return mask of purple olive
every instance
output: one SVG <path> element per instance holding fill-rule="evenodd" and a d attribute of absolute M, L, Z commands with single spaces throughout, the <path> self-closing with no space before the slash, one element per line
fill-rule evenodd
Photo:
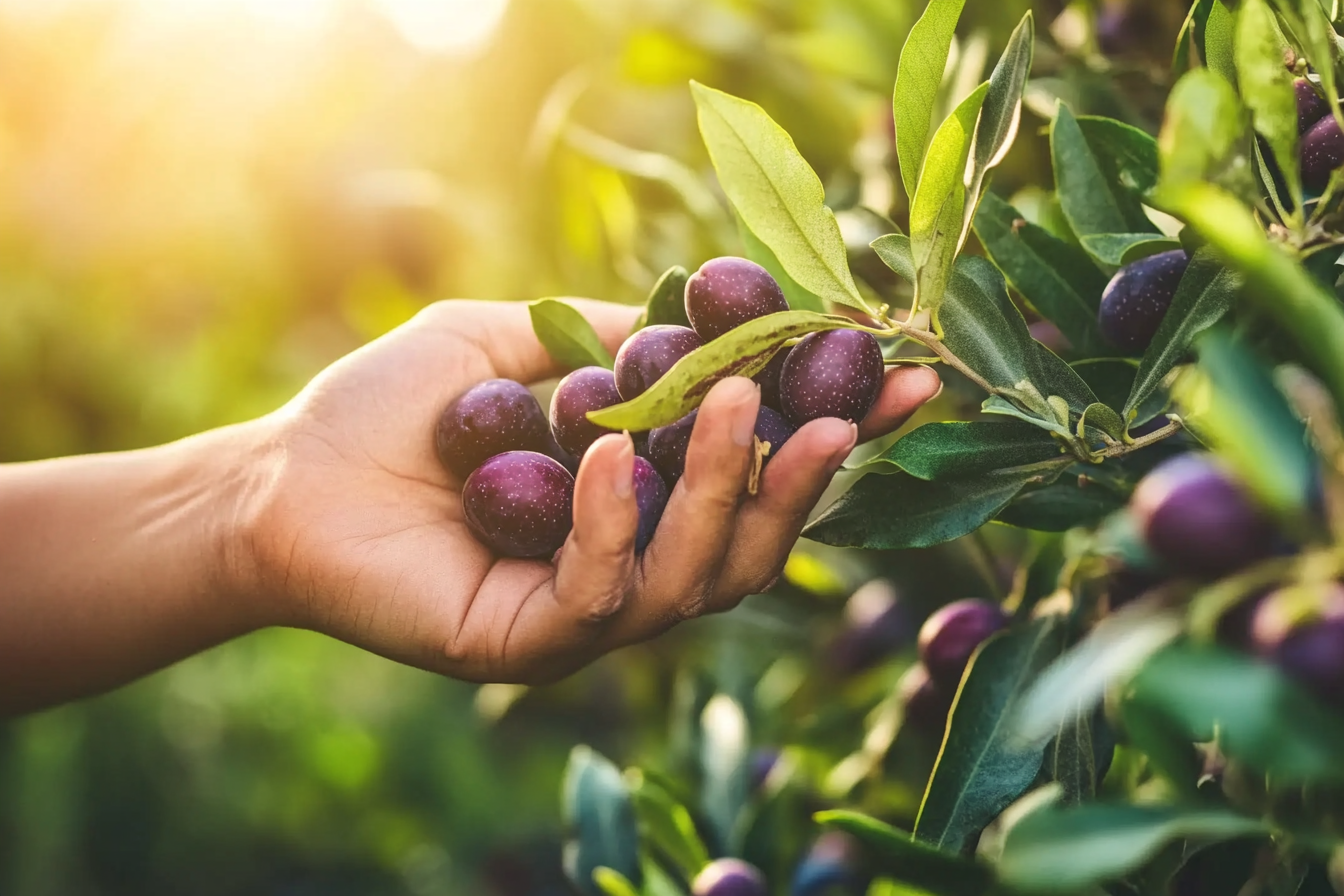
<path fill-rule="evenodd" d="M 941 687 L 932 679 L 926 667 L 916 662 L 903 674 L 897 684 L 898 693 L 904 707 L 905 722 L 916 730 L 932 734 L 942 734 L 956 689 L 949 690 Z"/>
<path fill-rule="evenodd" d="M 1103 292 L 1098 313 L 1099 330 L 1106 341 L 1117 348 L 1135 354 L 1143 352 L 1152 340 L 1170 306 L 1178 285 L 1189 263 L 1188 255 L 1182 250 L 1177 249 L 1142 258 L 1120 269 L 1109 282 Z"/>
<path fill-rule="evenodd" d="M 880 345 L 872 335 L 861 331 L 840 329 L 810 334 L 802 339 L 790 352 L 781 374 L 780 397 L 785 417 L 796 426 L 821 417 L 835 417 L 857 423 L 864 418 L 875 402 L 882 388 L 885 368 Z"/>
<path fill-rule="evenodd" d="M 637 331 L 624 342 L 615 359 L 614 375 L 617 391 L 623 400 L 630 401 L 642 394 L 670 370 L 678 360 L 702 346 L 703 342 L 693 329 L 673 325 L 653 325 Z"/>
<path fill-rule="evenodd" d="M 638 527 L 636 545 L 636 553 L 642 553 L 652 539 L 665 509 L 669 496 L 669 489 L 651 462 L 643 457 L 635 456 L 633 470 L 634 492 L 638 508 Z"/>
<path fill-rule="evenodd" d="M 1252 640 L 1256 651 L 1305 686 L 1331 707 L 1344 711 L 1344 585 L 1333 581 L 1316 593 L 1287 588 L 1273 593 L 1258 603 L 1251 627 Z"/>
<path fill-rule="evenodd" d="M 435 433 L 436 454 L 445 468 L 460 479 L 464 479 L 489 457 L 508 451 L 518 450 L 546 452 L 550 436 L 545 415 L 536 399 L 526 387 L 512 380 L 494 379 L 478 383 L 452 401 L 440 416 Z"/>
<path fill-rule="evenodd" d="M 934 682 L 944 689 L 955 691 L 971 657 L 981 643 L 1007 625 L 1008 617 L 998 605 L 981 599 L 964 599 L 946 605 L 929 617 L 921 627 L 918 638 L 919 656 Z"/>
<path fill-rule="evenodd" d="M 1301 137 L 1299 151 L 1303 186 L 1315 192 L 1324 192 L 1334 170 L 1344 164 L 1344 134 L 1333 116 L 1326 116 L 1310 127 Z"/>
<path fill-rule="evenodd" d="M 685 294 L 686 314 L 693 328 L 706 341 L 710 341 L 751 320 L 768 314 L 789 310 L 789 306 L 778 284 L 765 268 L 747 259 L 735 257 L 721 257 L 707 261 L 688 279 Z"/>
<path fill-rule="evenodd" d="M 540 453 L 525 451 L 510 451 L 491 457 L 467 478 L 462 494 L 463 511 L 468 527 L 480 541 L 501 557 L 548 558 L 562 546 L 572 527 L 573 476 L 556 460 Z"/>
<path fill-rule="evenodd" d="M 575 370 L 560 381 L 552 397 L 550 413 L 550 424 L 556 440 L 565 451 L 579 459 L 597 439 L 611 431 L 598 426 L 587 419 L 586 413 L 621 403 L 613 372 L 596 365 Z"/>
<path fill-rule="evenodd" d="M 1317 92 L 1309 80 L 1305 78 L 1295 78 L 1294 85 L 1297 113 L 1297 126 L 1299 135 L 1304 134 L 1308 129 L 1330 113 L 1329 103 Z"/>
<path fill-rule="evenodd" d="M 781 411 L 780 394 L 779 384 L 785 362 L 792 349 L 784 348 L 775 354 L 763 369 L 754 376 L 753 380 L 761 387 L 761 400 L 763 404 L 777 411 Z"/>
<path fill-rule="evenodd" d="M 901 603 L 895 586 L 888 580 L 879 578 L 870 581 L 859 587 L 846 602 L 844 614 L 845 626 L 829 647 L 831 665 L 841 674 L 850 674 L 871 667 L 903 647 L 912 640 L 914 629 L 907 610 Z"/>
<path fill-rule="evenodd" d="M 694 423 L 698 415 L 698 408 L 675 423 L 650 431 L 648 442 L 648 456 L 670 487 L 675 485 L 683 475 Z M 768 407 L 760 406 L 754 433 L 759 440 L 770 445 L 770 450 L 762 460 L 762 469 L 775 456 L 795 431 L 787 421 Z"/>
<path fill-rule="evenodd" d="M 693 896 L 767 896 L 768 892 L 766 880 L 761 871 L 751 864 L 736 858 L 722 858 L 710 862 L 694 879 L 691 890 Z"/>
<path fill-rule="evenodd" d="M 1274 547 L 1275 528 L 1240 485 L 1206 455 L 1186 453 L 1160 463 L 1140 482 L 1131 499 L 1131 510 L 1145 543 L 1156 556 L 1179 572 L 1212 578 L 1225 575 L 1268 555 Z"/>
<path fill-rule="evenodd" d="M 862 848 L 853 836 L 840 831 L 827 831 L 819 836 L 795 870 L 790 889 L 791 896 L 837 896 L 841 894 L 859 896 L 867 891 L 870 876 L 863 867 Z"/>

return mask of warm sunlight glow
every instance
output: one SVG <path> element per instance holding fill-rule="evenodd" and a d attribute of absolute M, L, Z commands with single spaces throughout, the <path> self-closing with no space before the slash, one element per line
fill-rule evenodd
<path fill-rule="evenodd" d="M 508 5 L 508 0 L 375 0 L 406 40 L 419 49 L 435 52 L 450 53 L 468 52 L 486 42 L 500 23 Z"/>

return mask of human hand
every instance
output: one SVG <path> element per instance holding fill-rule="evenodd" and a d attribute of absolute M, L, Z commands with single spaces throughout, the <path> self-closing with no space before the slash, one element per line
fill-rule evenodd
<path fill-rule="evenodd" d="M 891 368 L 879 399 L 859 427 L 837 419 L 817 419 L 800 428 L 765 469 L 756 495 L 747 494 L 759 390 L 740 376 L 717 383 L 700 408 L 683 476 L 673 492 L 654 539 L 642 556 L 633 552 L 638 510 L 630 487 L 634 448 L 626 434 L 604 435 L 585 455 L 575 482 L 573 531 L 554 562 L 496 558 L 471 535 L 461 513 L 460 486 L 435 457 L 433 434 L 438 415 L 451 400 L 479 381 L 502 377 L 527 383 L 562 374 L 536 339 L 524 304 L 449 301 L 434 304 L 405 325 L 332 365 L 285 408 L 258 424 L 266 436 L 266 473 L 248 500 L 246 536 L 239 569 L 270 609 L 272 622 L 315 629 L 405 663 L 468 680 L 538 682 L 562 677 L 612 649 L 653 637 L 681 620 L 729 609 L 775 580 L 809 512 L 855 443 L 890 432 L 941 388 L 935 372 L 923 367 Z M 630 331 L 639 309 L 577 299 L 578 306 L 613 352 Z"/>

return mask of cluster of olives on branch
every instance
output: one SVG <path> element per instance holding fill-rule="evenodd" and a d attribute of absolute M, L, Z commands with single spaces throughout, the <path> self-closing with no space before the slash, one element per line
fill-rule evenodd
<path fill-rule="evenodd" d="M 1271 517 L 1251 495 L 1209 455 L 1188 452 L 1169 459 L 1155 467 L 1140 483 L 1132 497 L 1129 510 L 1143 542 L 1155 561 L 1150 569 L 1122 569 L 1112 578 L 1111 605 L 1121 604 L 1165 580 L 1176 576 L 1208 581 L 1223 578 L 1291 548 Z M 1344 585 L 1332 581 L 1317 589 L 1289 586 L 1253 595 L 1221 616 L 1217 636 L 1224 645 L 1249 652 L 1272 662 L 1334 709 L 1344 712 Z"/>
<path fill-rule="evenodd" d="M 1307 78 L 1299 78 L 1294 81 L 1297 104 L 1297 122 L 1299 137 L 1299 152 L 1302 182 L 1307 189 L 1318 193 L 1326 189 L 1333 171 L 1344 165 L 1344 134 L 1331 112 L 1329 105 Z"/>
<path fill-rule="evenodd" d="M 476 538 L 502 557 L 549 558 L 561 547 L 571 530 L 574 478 L 583 455 L 607 430 L 588 419 L 588 413 L 635 399 L 657 383 L 682 358 L 752 319 L 790 309 L 780 286 L 764 268 L 744 258 L 724 257 L 710 260 L 686 281 L 685 312 L 691 327 L 655 324 L 635 331 L 618 350 L 613 371 L 599 366 L 579 368 L 562 379 L 554 391 L 548 418 L 531 392 L 520 383 L 501 379 L 480 383 L 457 398 L 442 412 L 435 434 L 437 455 L 447 470 L 461 481 L 464 519 Z M 763 465 L 806 422 L 826 416 L 860 422 L 876 400 L 883 382 L 884 362 L 880 344 L 869 333 L 844 329 L 810 333 L 793 346 L 781 348 L 755 377 L 763 398 L 754 433 L 763 447 Z M 651 541 L 669 497 L 683 473 L 697 413 L 693 411 L 678 422 L 647 432 L 635 433 L 634 489 L 640 515 L 635 549 L 642 552 Z"/>

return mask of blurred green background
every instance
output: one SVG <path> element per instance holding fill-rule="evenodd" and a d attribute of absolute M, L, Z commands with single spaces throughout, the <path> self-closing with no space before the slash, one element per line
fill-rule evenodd
<path fill-rule="evenodd" d="M 700 144 L 686 82 L 693 78 L 758 101 L 789 130 L 824 181 L 868 287 L 887 294 L 896 284 L 862 249 L 883 229 L 860 205 L 901 221 L 904 207 L 891 157 L 890 87 L 903 38 L 924 4 L 918 0 L 0 0 L 0 462 L 145 446 L 273 410 L 327 363 L 406 319 L 433 298 L 583 295 L 637 302 L 664 268 L 741 250 Z M 826 672 L 825 650 L 847 593 L 879 571 L 898 580 L 916 608 L 1001 585 L 957 545 L 912 556 L 797 555 L 779 593 L 606 660 L 563 684 L 539 691 L 464 685 L 403 668 L 306 632 L 271 631 L 228 645 L 110 695 L 0 726 L 0 894 L 560 894 L 558 783 L 569 748 L 588 741 L 620 761 L 675 767 L 679 698 L 700 675 L 751 692 L 762 719 L 754 736 L 838 759 L 859 745 L 864 719 L 905 663 L 841 685 Z M 946 79 L 947 105 L 981 80 L 1024 8 L 1034 7 L 1043 37 L 1029 106 L 1049 112 L 1056 98 L 1152 128 L 1181 3 L 1150 3 L 1138 43 L 1109 62 L 1097 53 L 1093 5 L 970 0 Z M 1050 174 L 1041 118 L 1030 114 L 994 188 L 1034 191 L 1017 202 L 1048 215 Z M 955 389 L 932 414 L 955 415 Z"/>

